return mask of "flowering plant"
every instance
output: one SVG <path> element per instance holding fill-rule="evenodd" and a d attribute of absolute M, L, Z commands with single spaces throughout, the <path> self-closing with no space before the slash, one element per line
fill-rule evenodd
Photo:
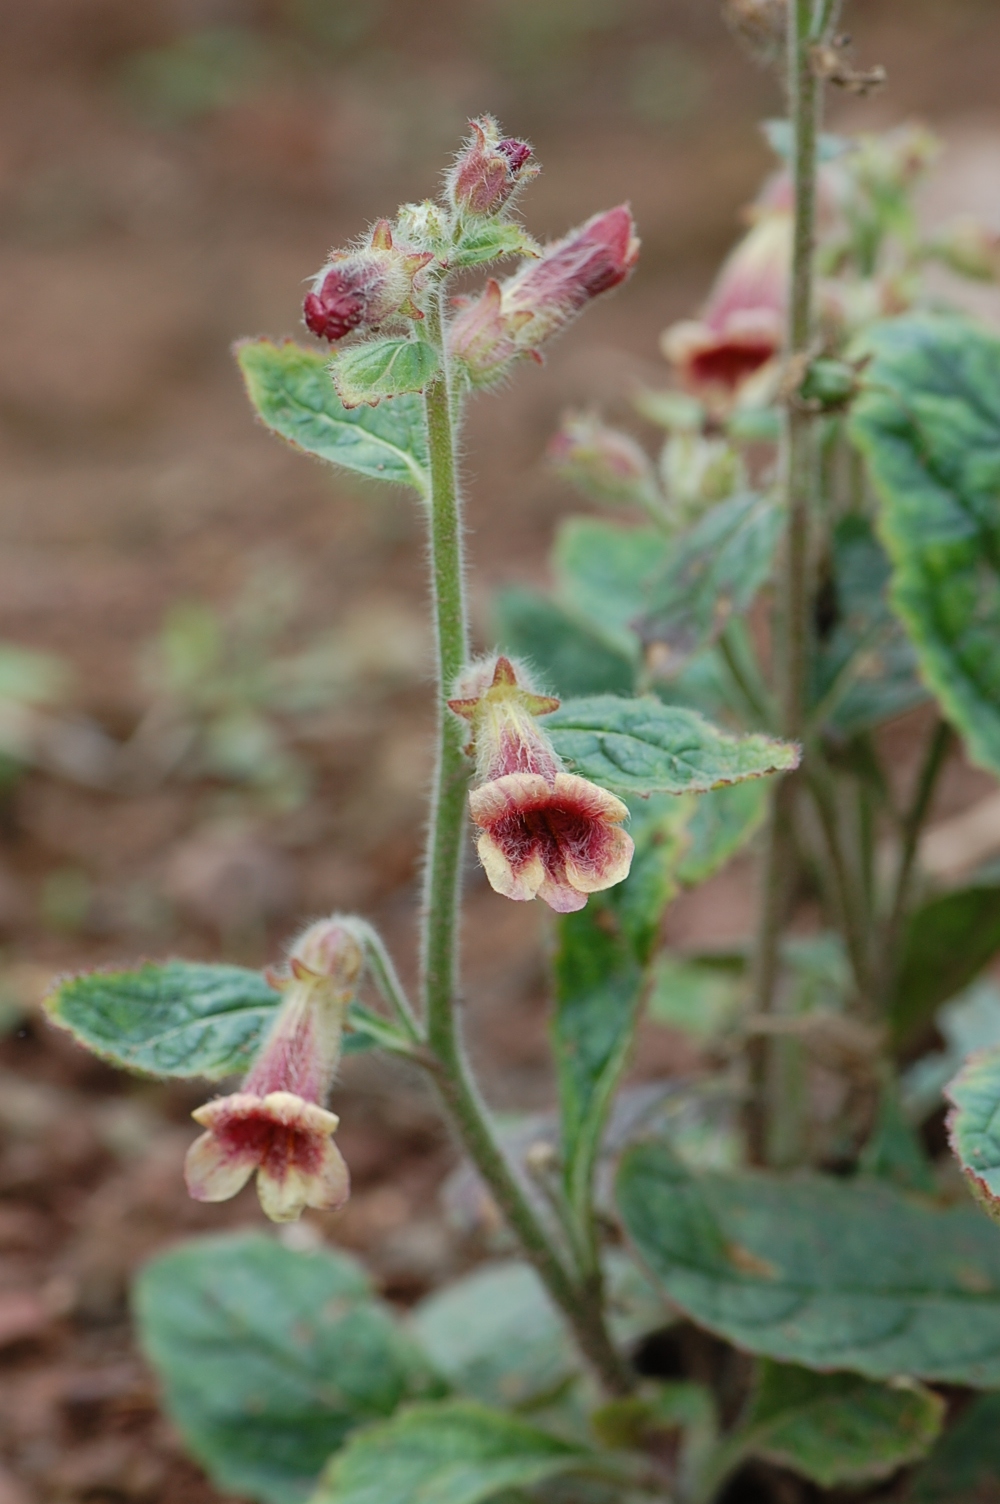
<path fill-rule="evenodd" d="M 49 1011 L 85 1045 L 126 1066 L 164 1076 L 245 1077 L 239 1090 L 202 1105 L 185 1172 L 193 1197 L 226 1200 L 255 1177 L 263 1211 L 276 1222 L 337 1209 L 350 1192 L 329 1103 L 341 1048 L 380 1048 L 426 1074 L 517 1251 L 426 1300 L 404 1329 L 345 1257 L 248 1236 L 194 1242 L 157 1258 L 140 1278 L 135 1302 L 144 1344 L 188 1445 L 222 1486 L 271 1504 L 473 1504 L 482 1499 L 712 1502 L 752 1460 L 776 1500 L 792 1474 L 822 1488 L 876 1484 L 936 1449 L 918 1487 L 929 1500 L 959 1437 L 996 1429 L 988 1392 L 942 1440 L 949 1386 L 1000 1390 L 1000 1239 L 976 1207 L 956 1204 L 926 1153 L 903 1071 L 936 1015 L 992 956 L 1000 939 L 1000 887 L 989 874 L 936 890 L 920 844 L 936 781 L 957 735 L 978 764 L 999 774 L 1000 341 L 971 322 L 923 306 L 927 262 L 994 276 L 989 237 L 967 224 L 924 237 L 909 196 L 930 149 L 913 130 L 850 144 L 819 135 L 823 81 L 868 87 L 846 60 L 834 0 L 739 0 L 730 17 L 769 56 L 786 55 L 791 121 L 770 133 L 785 166 L 766 186 L 702 313 L 664 336 L 677 386 L 637 401 L 668 433 L 658 468 L 633 437 L 579 414 L 553 440 L 552 460 L 597 499 L 642 510 L 644 522 L 571 518 L 556 543 L 554 596 L 515 593 L 499 601 L 497 641 L 475 656 L 467 620 L 457 433 L 467 399 L 497 383 L 634 270 L 640 245 L 626 204 L 597 214 L 550 246 L 537 246 L 512 213 L 537 168 L 530 146 L 476 119 L 435 203 L 408 204 L 323 265 L 304 302 L 304 321 L 321 346 L 248 340 L 236 352 L 254 408 L 272 431 L 318 459 L 416 491 L 427 520 L 437 658 L 438 753 L 424 871 L 419 998 L 410 999 L 377 932 L 357 915 L 317 920 L 293 942 L 281 973 L 175 962 L 64 979 Z M 559 1126 L 517 1152 L 486 1108 L 461 1041 L 459 917 L 470 827 L 496 902 L 539 900 L 556 914 L 552 1033 Z M 695 1083 L 689 1107 L 728 1167 L 668 1121 L 620 1131 L 611 1116 L 643 1008 L 676 1025 L 694 987 L 696 1028 L 718 1070 Z M 752 951 L 725 958 L 672 958 L 660 944 L 662 913 L 678 889 L 707 879 L 763 826 L 758 929 Z M 1000 1206 L 1000 1056 L 976 1059 L 952 1086 L 955 1149 L 987 1210 Z M 915 789 L 902 801 L 878 735 L 882 723 L 920 706 L 930 726 Z M 519 267 L 468 299 L 450 298 L 451 275 L 517 255 Z M 835 1108 L 820 1122 L 805 1089 L 818 1068 L 834 1083 Z M 827 930 L 792 932 L 817 897 Z M 651 1334 L 678 1358 L 657 1368 Z M 612 1196 L 604 1169 L 623 1141 Z"/>

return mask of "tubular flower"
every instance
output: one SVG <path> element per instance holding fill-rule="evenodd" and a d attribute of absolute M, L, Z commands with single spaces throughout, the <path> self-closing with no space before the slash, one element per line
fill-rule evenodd
<path fill-rule="evenodd" d="M 720 390 L 728 396 L 778 354 L 783 338 L 786 291 L 792 248 L 792 218 L 790 212 L 779 208 L 764 210 L 722 266 L 700 320 L 679 322 L 664 332 L 661 343 L 665 356 L 676 366 L 685 385 L 700 391 Z"/>
<path fill-rule="evenodd" d="M 213 1202 L 231 1199 L 257 1172 L 257 1190 L 263 1210 L 272 1221 L 295 1221 L 307 1206 L 329 1211 L 342 1207 L 349 1194 L 349 1171 L 332 1138 L 340 1120 L 324 1106 L 339 1062 L 344 1017 L 363 965 L 363 952 L 348 922 L 332 918 L 315 923 L 298 939 L 289 956 L 289 977 L 280 981 L 284 996 L 272 1030 L 239 1092 L 207 1102 L 192 1115 L 206 1130 L 189 1148 L 184 1165 L 189 1194 L 196 1200 Z"/>
<path fill-rule="evenodd" d="M 500 283 L 491 279 L 479 298 L 465 303 L 449 328 L 449 349 L 475 385 L 487 385 L 496 380 L 515 356 L 529 353 L 538 359 L 538 346 L 562 330 L 589 301 L 625 281 L 638 259 L 639 245 L 629 207 L 622 205 L 595 216 L 544 251 L 540 258 L 525 263 L 513 276 Z"/>
<path fill-rule="evenodd" d="M 455 208 L 468 214 L 484 216 L 498 213 L 524 183 L 538 175 L 539 167 L 531 161 L 532 149 L 527 143 L 513 138 L 502 138 L 496 120 L 487 115 L 469 122 L 472 133 L 447 177 L 448 197 Z"/>
<path fill-rule="evenodd" d="M 457 687 L 460 696 L 447 702 L 454 713 L 470 723 L 479 781 L 470 796 L 470 814 L 481 832 L 476 846 L 490 885 L 500 894 L 520 902 L 540 897 L 556 912 L 567 913 L 584 908 L 589 894 L 614 886 L 628 876 L 634 849 L 632 840 L 621 826 L 629 811 L 621 800 L 589 781 L 566 772 L 550 741 L 535 719 L 558 708 L 559 701 L 537 694 L 503 656 L 473 666 Z"/>
<path fill-rule="evenodd" d="M 356 330 L 371 328 L 398 314 L 420 319 L 424 316 L 412 301 L 415 278 L 432 258 L 432 253 L 409 251 L 394 247 L 390 223 L 383 218 L 374 226 L 368 247 L 348 252 L 334 252 L 314 280 L 312 289 L 304 300 L 303 313 L 306 326 L 318 337 L 333 342 Z"/>

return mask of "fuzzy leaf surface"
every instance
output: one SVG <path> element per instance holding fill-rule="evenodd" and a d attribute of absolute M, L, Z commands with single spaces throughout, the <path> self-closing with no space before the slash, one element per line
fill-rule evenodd
<path fill-rule="evenodd" d="M 513 657 L 526 659 L 533 666 L 546 690 L 564 697 L 603 693 L 630 694 L 634 687 L 636 668 L 635 660 L 609 647 L 603 639 L 569 615 L 562 607 L 538 592 L 516 587 L 500 592 L 495 605 L 495 635 L 499 647 Z"/>
<path fill-rule="evenodd" d="M 972 760 L 991 771 L 1000 772 L 1000 350 L 1000 338 L 958 316 L 921 314 L 877 324 L 861 341 L 860 352 L 870 357 L 851 421 L 853 438 L 865 455 L 881 503 L 880 530 L 893 566 L 892 602 L 914 642 L 924 678 L 963 737 Z"/>
<path fill-rule="evenodd" d="M 849 1370 L 882 1380 L 904 1374 L 928 1380 L 1000 1388 L 1000 1242 L 993 1227 L 972 1205 L 939 1210 L 876 1180 L 845 1181 L 817 1175 L 691 1174 L 660 1144 L 648 1143 L 626 1152 L 618 1179 L 618 1204 L 626 1228 L 643 1260 L 670 1299 L 697 1322 L 751 1352 L 808 1367 Z"/>
<path fill-rule="evenodd" d="M 1000 949 L 1000 885 L 979 884 L 940 895 L 914 910 L 907 921 L 897 990 L 890 1007 L 890 1020 L 896 1040 L 904 1041 L 929 1024 L 938 1007 L 967 986 Z"/>
<path fill-rule="evenodd" d="M 850 1373 L 816 1373 L 804 1368 L 763 1360 L 758 1383 L 743 1430 L 743 1452 L 789 1468 L 823 1487 L 870 1482 L 889 1476 L 900 1467 L 925 1455 L 940 1433 L 945 1407 L 942 1398 L 918 1384 L 883 1385 Z"/>
<path fill-rule="evenodd" d="M 201 1077 L 213 1080 L 245 1072 L 280 1004 L 281 996 L 260 972 L 225 964 L 194 963 L 174 960 L 163 964 L 145 963 L 133 970 L 89 972 L 59 982 L 46 1001 L 46 1010 L 54 1023 L 69 1030 L 81 1045 L 124 1069 L 159 1077 Z M 345 1053 L 370 1047 L 378 1038 L 366 1030 L 364 1011 L 351 1006 L 347 1022 L 355 1031 L 345 1036 Z"/>
<path fill-rule="evenodd" d="M 906 1497 L 907 1504 L 992 1504 L 997 1499 L 1000 1474 L 1000 1394 L 983 1394 L 974 1398 L 937 1444 L 924 1467 L 918 1472 Z"/>
<path fill-rule="evenodd" d="M 867 518 L 851 515 L 838 522 L 832 539 L 832 580 L 834 623 L 828 635 L 821 635 L 815 658 L 812 702 L 828 701 L 825 724 L 843 736 L 852 736 L 906 711 L 927 699 L 928 691 L 918 676 L 917 653 L 885 597 L 892 567 Z"/>
<path fill-rule="evenodd" d="M 168 1413 L 194 1454 L 222 1489 L 271 1504 L 293 1504 L 307 1497 L 325 1461 L 356 1427 L 390 1416 L 402 1401 L 439 1392 L 442 1386 L 384 1306 L 373 1298 L 366 1276 L 350 1257 L 324 1249 L 308 1253 L 294 1252 L 262 1234 L 237 1234 L 196 1240 L 173 1249 L 146 1266 L 135 1285 L 134 1302 L 141 1343 L 162 1384 Z"/>
<path fill-rule="evenodd" d="M 554 969 L 554 1008 L 551 1027 L 560 1105 L 562 1154 L 568 1191 L 577 1205 L 582 1205 L 587 1195 L 602 1136 L 617 1085 L 631 1049 L 648 965 L 664 910 L 678 888 L 676 869 L 685 848 L 685 824 L 691 809 L 668 795 L 655 795 L 646 800 L 632 799 L 630 829 L 636 847 L 631 869 L 626 881 L 591 897 L 585 909 L 560 918 Z"/>
<path fill-rule="evenodd" d="M 634 624 L 643 642 L 668 649 L 666 671 L 677 672 L 695 653 L 717 639 L 731 616 L 744 613 L 770 575 L 783 522 L 783 512 L 774 499 L 746 493 L 715 506 L 683 536 L 675 540 L 660 571 L 650 579 L 644 608 Z"/>
<path fill-rule="evenodd" d="M 696 797 L 693 813 L 686 824 L 687 844 L 676 867 L 676 876 L 683 886 L 695 886 L 705 881 L 729 861 L 753 836 L 763 823 L 767 807 L 767 787 L 761 780 L 751 780 L 722 786 Z"/>
<path fill-rule="evenodd" d="M 171 961 L 164 964 L 146 963 L 131 971 L 95 971 L 62 981 L 47 1000 L 46 1009 L 54 1022 L 70 1030 L 83 1046 L 125 1068 L 155 1076 L 219 1078 L 245 1071 L 281 1000 L 262 973 L 236 966 Z"/>
<path fill-rule="evenodd" d="M 799 748 L 759 734 L 736 737 L 723 733 L 695 711 L 683 707 L 667 705 L 649 695 L 629 700 L 606 695 L 569 701 L 545 719 L 545 727 L 561 756 L 570 764 L 574 772 L 622 795 L 634 794 L 703 792 L 716 787 L 795 768 L 799 760 Z"/>
<path fill-rule="evenodd" d="M 631 624 L 643 608 L 647 581 L 660 567 L 672 544 L 658 528 L 630 527 L 595 518 L 577 517 L 564 521 L 558 532 L 553 553 L 557 598 L 570 614 L 584 620 L 611 648 L 637 661 L 640 645 Z"/>
<path fill-rule="evenodd" d="M 532 1267 L 515 1259 L 487 1263 L 422 1300 L 412 1313 L 411 1328 L 434 1367 L 455 1390 L 485 1404 L 514 1408 L 536 1406 L 557 1392 L 580 1370 L 580 1358 L 562 1320 Z M 628 1255 L 618 1249 L 607 1250 L 604 1261 L 612 1335 L 625 1344 L 664 1321 L 663 1305 Z"/>
<path fill-rule="evenodd" d="M 346 409 L 336 393 L 325 354 L 287 341 L 277 344 L 265 339 L 242 341 L 235 350 L 251 403 L 266 426 L 297 449 L 366 477 L 412 487 L 426 495 L 429 481 L 423 405 L 416 396 L 400 396 L 388 407 Z"/>
<path fill-rule="evenodd" d="M 454 1401 L 441 1404 L 412 1406 L 385 1423 L 360 1432 L 330 1463 L 313 1498 L 313 1504 L 478 1504 L 508 1489 L 529 1486 L 568 1471 L 577 1471 L 596 1461 L 596 1454 L 563 1441 L 516 1418 L 471 1402 Z"/>
<path fill-rule="evenodd" d="M 438 369 L 439 359 L 434 347 L 421 339 L 396 338 L 368 340 L 338 352 L 330 366 L 334 384 L 344 406 L 350 410 L 364 404 L 375 406 L 382 400 L 422 392 Z"/>
<path fill-rule="evenodd" d="M 480 217 L 466 221 L 459 240 L 449 256 L 449 265 L 455 269 L 467 268 L 487 264 L 507 256 L 538 256 L 539 250 L 536 242 L 517 221 Z"/>
<path fill-rule="evenodd" d="M 948 1122 L 950 1143 L 974 1195 L 991 1217 L 1000 1221 L 1000 1048 L 993 1048 L 974 1054 L 945 1090 L 952 1107 Z"/>

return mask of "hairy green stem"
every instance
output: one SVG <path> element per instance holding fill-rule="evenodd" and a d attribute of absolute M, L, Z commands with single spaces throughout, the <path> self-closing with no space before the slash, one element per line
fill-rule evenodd
<path fill-rule="evenodd" d="M 463 578 L 462 524 L 455 454 L 454 409 L 443 330 L 442 288 L 427 315 L 425 337 L 437 346 L 442 364 L 424 393 L 431 483 L 429 529 L 438 672 L 438 757 L 427 844 L 422 931 L 422 989 L 429 1068 L 464 1147 L 575 1336 L 581 1350 L 610 1394 L 625 1394 L 634 1387 L 633 1375 L 610 1341 L 600 1301 L 589 1299 L 587 1287 L 572 1278 L 495 1136 L 466 1059 L 458 1024 L 458 927 L 469 764 L 463 752 L 461 723 L 448 712 L 446 701 L 469 654 Z"/>
<path fill-rule="evenodd" d="M 889 1006 L 897 982 L 903 926 L 912 886 L 920 835 L 929 812 L 935 788 L 952 743 L 953 734 L 951 726 L 944 720 L 938 719 L 928 742 L 911 804 L 903 816 L 901 849 L 887 916 L 882 932 L 880 949 L 882 964 L 880 993 L 885 1007 Z"/>
<path fill-rule="evenodd" d="M 813 415 L 796 395 L 812 338 L 817 143 L 819 127 L 820 87 L 812 65 L 814 11 L 812 0 L 790 0 L 788 7 L 788 94 L 793 133 L 794 220 L 792 261 L 785 348 L 787 397 L 781 447 L 781 476 L 787 516 L 783 566 L 779 592 L 775 659 L 782 735 L 798 741 L 805 727 L 810 638 L 810 512 L 816 457 Z M 753 1012 L 758 1016 L 772 1011 L 779 968 L 780 937 L 786 913 L 792 850 L 789 838 L 795 783 L 795 775 L 781 779 L 771 794 L 753 976 Z M 751 1050 L 748 1128 L 752 1152 L 759 1155 L 766 1141 L 768 1042 L 762 1035 Z"/>

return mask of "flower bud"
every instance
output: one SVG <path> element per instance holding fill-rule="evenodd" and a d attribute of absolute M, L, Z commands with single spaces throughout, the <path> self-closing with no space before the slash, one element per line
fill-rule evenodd
<path fill-rule="evenodd" d="M 532 151 L 528 144 L 513 138 L 502 138 L 496 121 L 489 115 L 470 121 L 472 134 L 465 144 L 447 178 L 448 199 L 457 211 L 479 216 L 496 215 L 523 184 L 538 175 L 539 167 L 531 161 Z"/>
<path fill-rule="evenodd" d="M 428 251 L 410 251 L 394 247 L 390 223 L 383 218 L 373 228 L 369 247 L 347 252 L 334 252 L 314 280 L 312 290 L 304 299 L 303 312 L 306 325 L 317 337 L 333 342 L 356 330 L 374 328 L 394 316 L 424 317 L 413 301 L 416 277 L 433 257 Z"/>
<path fill-rule="evenodd" d="M 642 447 L 628 434 L 605 425 L 596 416 L 584 414 L 568 414 L 548 444 L 547 458 L 558 473 L 597 500 L 657 506 L 659 500 L 652 464 Z"/>
<path fill-rule="evenodd" d="M 700 320 L 679 322 L 667 330 L 660 341 L 665 355 L 677 368 L 685 384 L 696 390 L 731 395 L 741 384 L 775 357 L 782 345 L 786 292 L 792 251 L 792 217 L 785 211 L 763 212 L 723 264 Z"/>
<path fill-rule="evenodd" d="M 289 977 L 278 982 L 284 997 L 266 1041 L 238 1092 L 209 1102 L 194 1112 L 194 1119 L 207 1129 L 189 1148 L 185 1162 L 185 1179 L 192 1198 L 212 1202 L 232 1198 L 256 1172 L 259 1199 L 267 1216 L 276 1221 L 296 1220 L 307 1205 L 328 1211 L 342 1206 L 349 1194 L 349 1172 L 332 1138 L 340 1120 L 324 1107 L 339 1063 L 344 1018 L 363 968 L 363 951 L 350 921 L 334 918 L 316 922 L 299 937 L 289 955 Z"/>
<path fill-rule="evenodd" d="M 629 207 L 622 205 L 596 216 L 545 249 L 539 258 L 528 262 L 501 284 L 491 280 L 478 299 L 465 303 L 449 328 L 449 346 L 452 356 L 461 363 L 473 385 L 489 385 L 499 377 L 512 358 L 526 353 L 538 357 L 538 346 L 562 330 L 589 301 L 625 281 L 636 263 L 639 248 Z"/>
<path fill-rule="evenodd" d="M 930 252 L 952 270 L 963 276 L 978 280 L 993 282 L 1000 280 L 1000 234 L 972 215 L 955 219 L 934 236 L 929 247 Z"/>
<path fill-rule="evenodd" d="M 740 456 L 725 438 L 711 438 L 696 432 L 679 431 L 670 435 L 661 452 L 660 467 L 664 488 L 673 509 L 683 519 L 694 519 L 707 508 L 731 496 L 746 483 L 746 475 Z"/>
<path fill-rule="evenodd" d="M 620 799 L 582 778 L 566 773 L 552 743 L 537 724 L 536 717 L 555 710 L 560 702 L 536 692 L 521 669 L 502 656 L 473 664 L 460 679 L 449 709 L 470 724 L 479 782 L 470 795 L 470 814 L 482 832 L 476 846 L 488 880 L 496 892 L 520 902 L 539 897 L 559 914 L 583 909 L 589 894 L 615 885 L 628 875 L 634 850 L 633 842 L 621 826 L 629 811 Z"/>

